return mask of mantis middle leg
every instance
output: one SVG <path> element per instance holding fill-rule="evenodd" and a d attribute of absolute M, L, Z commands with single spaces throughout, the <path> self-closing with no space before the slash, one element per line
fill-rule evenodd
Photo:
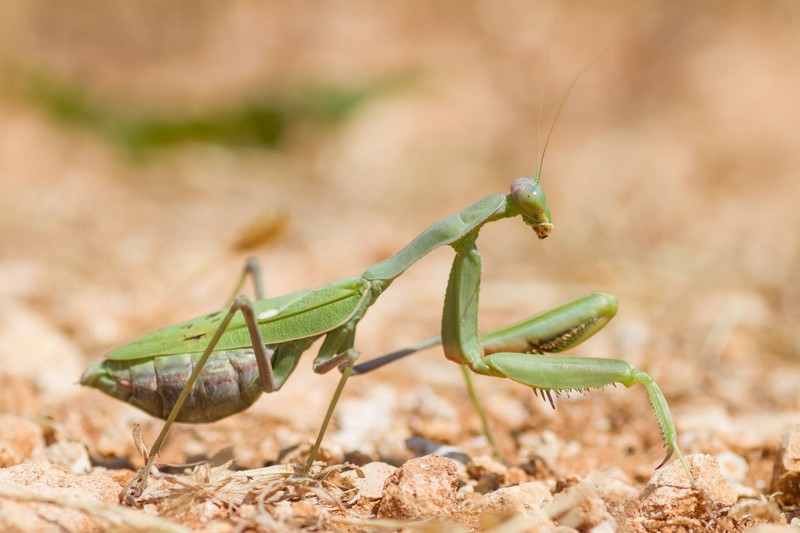
<path fill-rule="evenodd" d="M 309 473 L 317 456 L 322 441 L 346 382 L 352 372 L 353 366 L 359 355 L 358 351 L 352 348 L 355 337 L 355 326 L 350 326 L 327 336 L 313 367 L 314 373 L 323 374 L 340 367 L 342 375 L 327 410 L 316 439 L 304 468 L 305 475 Z M 249 257 L 246 262 L 241 275 L 234 289 L 232 298 L 236 298 L 242 289 L 248 276 L 252 279 L 254 291 L 259 300 L 266 299 L 266 294 L 262 271 L 258 259 L 254 257 Z M 288 358 L 294 365 L 299 358 L 299 353 Z M 281 362 L 276 360 L 276 365 L 280 366 Z"/>

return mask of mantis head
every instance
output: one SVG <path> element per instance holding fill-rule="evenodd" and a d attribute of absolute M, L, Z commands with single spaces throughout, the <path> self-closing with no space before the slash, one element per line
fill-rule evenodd
<path fill-rule="evenodd" d="M 553 227 L 550 213 L 548 208 L 545 194 L 541 187 L 539 178 L 522 177 L 511 181 L 511 195 L 516 205 L 519 209 L 526 224 L 530 225 L 536 234 L 538 238 L 543 239 L 549 235 Z"/>

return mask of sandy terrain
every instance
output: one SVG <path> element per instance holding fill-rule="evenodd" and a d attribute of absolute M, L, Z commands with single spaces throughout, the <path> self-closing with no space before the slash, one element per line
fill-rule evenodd
<path fill-rule="evenodd" d="M 663 6 L 633 2 L 349 2 L 314 7 L 278 2 L 196 2 L 118 4 L 89 0 L 59 4 L 14 0 L 0 6 L 0 527 L 7 531 L 180 530 L 230 531 L 418 529 L 520 531 L 742 531 L 793 522 L 799 504 L 800 344 L 800 210 L 800 98 L 800 8 L 792 2 L 673 2 Z M 159 459 L 167 464 L 213 459 L 190 474 L 165 468 L 139 503 L 121 507 L 117 496 L 143 462 L 131 435 L 136 423 L 150 446 L 163 422 L 77 383 L 83 369 L 108 351 L 159 327 L 223 308 L 247 256 L 261 259 L 270 296 L 350 277 L 395 252 L 426 227 L 490 193 L 507 192 L 511 178 L 535 173 L 544 138 L 573 79 L 591 64 L 572 91 L 547 150 L 542 176 L 556 227 L 543 242 L 518 221 L 498 221 L 482 231 L 481 329 L 490 330 L 599 289 L 619 296 L 621 309 L 612 323 L 574 353 L 626 360 L 655 377 L 671 406 L 681 446 L 706 497 L 691 489 L 677 461 L 655 472 L 665 450 L 644 389 L 617 387 L 556 400 L 555 410 L 525 387 L 502 379 L 475 377 L 504 460 L 493 459 L 456 367 L 435 348 L 349 382 L 323 446 L 322 461 L 355 466 L 321 472 L 310 485 L 287 478 L 290 464 L 305 460 L 339 375 L 314 375 L 309 353 L 282 391 L 263 397 L 248 411 L 213 424 L 175 427 Z M 423 259 L 387 291 L 359 326 L 357 346 L 366 360 L 438 333 L 451 252 L 444 248 Z"/>

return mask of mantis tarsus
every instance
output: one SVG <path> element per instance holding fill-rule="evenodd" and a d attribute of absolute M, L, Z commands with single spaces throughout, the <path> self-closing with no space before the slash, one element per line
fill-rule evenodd
<path fill-rule="evenodd" d="M 173 422 L 209 422 L 243 411 L 263 392 L 277 392 L 290 376 L 301 356 L 317 338 L 325 337 L 312 366 L 320 374 L 341 366 L 342 376 L 305 468 L 310 469 L 342 389 L 359 354 L 355 347 L 356 327 L 367 310 L 398 276 L 434 249 L 448 244 L 456 251 L 446 291 L 440 336 L 354 368 L 362 373 L 441 341 L 446 358 L 478 374 L 513 379 L 552 401 L 553 392 L 590 389 L 618 383 L 629 387 L 637 383 L 645 386 L 668 451 L 662 465 L 675 453 L 694 486 L 690 470 L 677 445 L 676 433 L 666 400 L 653 378 L 624 361 L 570 356 L 531 355 L 563 351 L 581 343 L 602 328 L 616 313 L 617 298 L 603 293 L 591 294 L 513 325 L 478 335 L 478 298 L 481 275 L 481 257 L 475 243 L 481 228 L 488 223 L 519 216 L 542 240 L 550 234 L 553 225 L 539 178 L 520 178 L 512 181 L 510 195 L 492 194 L 428 228 L 395 255 L 366 269 L 361 275 L 295 293 L 252 302 L 238 295 L 229 308 L 161 329 L 108 353 L 104 361 L 88 367 L 80 381 L 167 421 L 149 453 L 140 489 Z M 260 276 L 253 275 L 260 295 Z"/>

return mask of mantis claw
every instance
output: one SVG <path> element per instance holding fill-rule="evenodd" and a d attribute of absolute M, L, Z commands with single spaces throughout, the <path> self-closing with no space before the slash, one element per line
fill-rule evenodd
<path fill-rule="evenodd" d="M 669 462 L 674 453 L 674 449 L 670 446 L 668 446 L 668 450 L 666 456 L 663 460 L 656 468 L 656 470 L 660 469 L 661 468 Z"/>
<path fill-rule="evenodd" d="M 657 470 L 663 466 L 668 463 L 675 451 L 672 447 L 673 446 L 667 446 L 667 456 L 663 458 L 665 459 L 656 467 L 656 471 Z"/>

